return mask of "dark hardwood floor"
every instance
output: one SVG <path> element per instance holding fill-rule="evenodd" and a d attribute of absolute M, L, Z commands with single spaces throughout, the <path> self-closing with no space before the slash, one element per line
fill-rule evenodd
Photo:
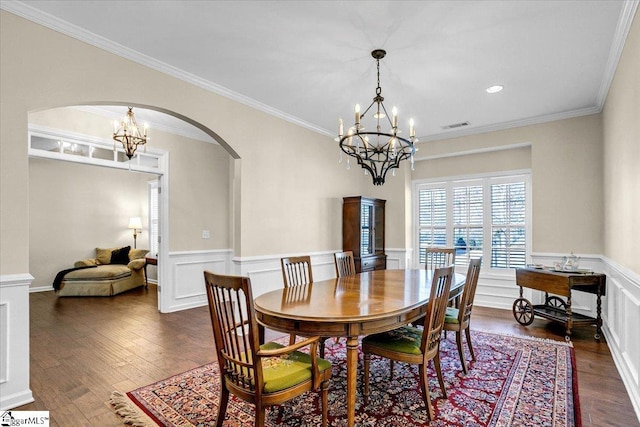
<path fill-rule="evenodd" d="M 30 297 L 30 317 L 31 335 L 30 344 L 31 388 L 36 402 L 14 409 L 50 411 L 51 426 L 122 426 L 121 419 L 111 409 L 108 400 L 112 390 L 129 391 L 214 360 L 213 339 L 207 307 L 160 315 L 157 309 L 156 287 L 150 284 L 148 290 L 141 288 L 113 297 L 57 298 L 53 292 L 33 293 Z M 576 328 L 574 338 L 583 426 L 628 426 L 640 425 L 605 341 L 598 342 L 593 339 L 594 328 Z M 522 327 L 515 322 L 510 311 L 476 307 L 473 314 L 472 329 L 564 340 L 563 327 L 538 318 L 528 327 Z"/>

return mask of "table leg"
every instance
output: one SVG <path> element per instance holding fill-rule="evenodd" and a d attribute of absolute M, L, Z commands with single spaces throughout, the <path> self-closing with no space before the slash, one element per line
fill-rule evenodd
<path fill-rule="evenodd" d="M 602 322 L 601 313 L 601 287 L 602 286 L 598 285 L 597 290 L 597 306 L 596 327 L 596 333 L 594 337 L 598 341 L 601 337 Z"/>
<path fill-rule="evenodd" d="M 569 291 L 569 292 L 566 303 L 567 307 L 566 308 L 566 317 L 567 315 L 566 324 L 566 334 L 565 338 L 568 342 L 569 341 L 572 333 L 573 322 L 572 313 L 572 298 L 571 291 Z"/>
<path fill-rule="evenodd" d="M 348 427 L 353 427 L 355 422 L 356 391 L 358 352 L 358 337 L 349 336 L 346 343 L 347 349 L 347 415 Z"/>

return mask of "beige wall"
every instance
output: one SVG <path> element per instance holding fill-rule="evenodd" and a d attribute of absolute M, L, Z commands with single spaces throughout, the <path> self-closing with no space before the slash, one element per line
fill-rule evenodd
<path fill-rule="evenodd" d="M 532 196 L 532 248 L 533 252 L 601 254 L 603 247 L 603 218 L 602 161 L 602 132 L 600 115 L 586 116 L 434 142 L 420 143 L 420 156 L 443 158 L 418 162 L 413 178 L 417 179 L 497 172 L 531 168 Z M 494 148 L 500 151 L 471 154 L 467 153 Z M 510 149 L 523 145 L 531 146 Z"/>
<path fill-rule="evenodd" d="M 433 170 L 456 170 L 455 174 L 490 169 L 517 169 L 528 161 L 522 149 L 475 155 L 418 164 L 414 176 L 404 168 L 381 188 L 375 187 L 355 164 L 349 171 L 337 163 L 338 152 L 332 139 L 289 123 L 98 49 L 2 11 L 1 32 L 0 186 L 1 274 L 29 272 L 28 224 L 17 220 L 28 215 L 29 183 L 26 138 L 28 112 L 60 106 L 99 103 L 127 104 L 160 108 L 189 118 L 219 135 L 219 142 L 234 149 L 238 159 L 229 162 L 228 176 L 235 178 L 229 191 L 232 201 L 226 208 L 229 223 L 228 242 L 238 257 L 331 250 L 341 247 L 341 200 L 343 196 L 362 195 L 388 199 L 387 246 L 398 248 L 410 247 L 410 229 L 409 180 L 429 176 L 429 163 L 437 164 Z M 600 114 L 418 145 L 420 156 L 446 155 L 516 144 L 529 144 L 533 195 L 533 251 L 538 252 L 570 252 L 596 254 L 604 252 L 604 213 L 602 123 Z M 617 151 L 611 144 L 619 132 L 625 135 L 627 158 L 634 157 L 633 142 L 637 140 L 637 128 L 612 128 L 613 118 L 622 123 L 624 114 L 637 115 L 637 107 L 628 114 L 614 111 L 628 108 L 614 100 L 624 95 L 617 82 L 607 106 L 608 156 Z M 615 196 L 614 188 L 623 187 L 621 173 L 633 176 L 634 169 L 614 170 L 621 160 L 617 158 L 608 163 L 607 202 L 627 208 L 626 196 Z M 637 242 L 637 237 L 623 237 L 612 224 L 622 223 L 631 230 L 631 220 L 618 213 L 608 217 L 607 252 L 621 261 L 632 252 L 614 254 L 617 240 Z M 203 224 L 194 225 L 193 237 L 173 234 L 173 222 L 180 218 L 171 218 L 173 250 L 191 250 L 201 244 L 200 234 Z M 186 205 L 199 202 L 199 197 L 190 192 L 172 211 L 179 217 Z M 172 202 L 177 193 L 188 193 L 170 188 Z M 187 165 L 188 160 L 175 157 L 175 162 Z M 632 79 L 634 69 L 624 72 Z M 636 199 L 632 211 L 638 211 Z"/>
<path fill-rule="evenodd" d="M 640 274 L 640 13 L 637 11 L 631 28 L 608 95 L 603 113 L 604 145 L 604 222 L 605 226 L 604 241 L 604 254 L 615 262 Z"/>
<path fill-rule="evenodd" d="M 531 168 L 531 146 L 527 146 L 509 149 L 503 149 L 496 151 L 447 157 L 441 157 L 417 162 L 415 168 L 413 175 L 413 180 L 428 180 L 451 176 L 477 175 L 490 173 L 505 172 L 519 170 L 527 170 Z"/>
<path fill-rule="evenodd" d="M 31 287 L 50 287 L 57 271 L 72 267 L 75 261 L 95 257 L 95 247 L 133 246 L 132 231 L 127 229 L 130 216 L 146 216 L 148 210 L 147 181 L 153 177 L 139 173 L 48 159 L 32 158 L 29 162 L 30 203 L 29 216 L 30 233 L 29 238 L 29 251 L 30 273 L 35 277 Z M 147 248 L 148 234 L 138 236 L 138 248 Z"/>
<path fill-rule="evenodd" d="M 368 178 L 354 168 L 350 172 L 337 163 L 338 153 L 332 138 L 320 135 L 101 50 L 18 17 L 2 10 L 0 28 L 0 93 L 2 105 L 0 112 L 0 178 L 1 274 L 17 274 L 29 272 L 29 223 L 18 219 L 28 217 L 29 181 L 26 137 L 28 113 L 56 107 L 100 103 L 153 107 L 187 117 L 218 135 L 222 144 L 230 146 L 238 157 L 228 175 L 238 175 L 232 186 L 233 204 L 205 210 L 217 222 L 217 212 L 233 210 L 229 222 L 234 228 L 227 231 L 236 256 L 242 257 L 272 254 L 332 250 L 341 247 L 341 197 L 360 193 Z M 183 202 L 172 207 L 170 222 L 172 250 L 191 250 L 201 245 L 200 231 L 204 224 L 194 224 L 197 236 L 174 235 L 184 210 L 197 210 L 209 195 L 180 190 L 193 186 L 194 182 L 188 181 L 179 189 L 169 188 L 172 204 L 183 194 Z M 172 152 L 170 162 L 189 166 L 194 169 L 207 169 L 206 161 L 192 163 Z M 404 193 L 399 193 L 395 202 L 404 206 Z"/>

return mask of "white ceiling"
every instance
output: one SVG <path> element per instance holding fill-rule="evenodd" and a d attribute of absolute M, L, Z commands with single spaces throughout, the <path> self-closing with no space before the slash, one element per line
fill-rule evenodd
<path fill-rule="evenodd" d="M 113 52 L 325 134 L 335 136 L 339 116 L 351 125 L 354 104 L 369 105 L 376 91 L 375 63 L 369 52 L 382 47 L 388 54 L 381 62 L 381 87 L 387 108 L 398 106 L 401 128 L 406 128 L 409 116 L 415 119 L 418 139 L 426 141 L 600 112 L 639 0 L 569 1 L 166 1 L 2 1 L 2 8 Z M 470 126 L 456 130 L 444 130 L 443 126 L 468 121 Z M 504 85 L 504 91 L 491 95 L 484 90 L 494 84 Z"/>

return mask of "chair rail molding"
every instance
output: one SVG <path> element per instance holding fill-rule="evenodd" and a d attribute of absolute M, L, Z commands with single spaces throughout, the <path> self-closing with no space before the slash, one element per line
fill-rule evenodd
<path fill-rule="evenodd" d="M 30 338 L 29 325 L 29 286 L 35 278 L 29 274 L 0 275 L 0 411 L 11 409 L 34 401 L 30 388 L 29 343 Z"/>

